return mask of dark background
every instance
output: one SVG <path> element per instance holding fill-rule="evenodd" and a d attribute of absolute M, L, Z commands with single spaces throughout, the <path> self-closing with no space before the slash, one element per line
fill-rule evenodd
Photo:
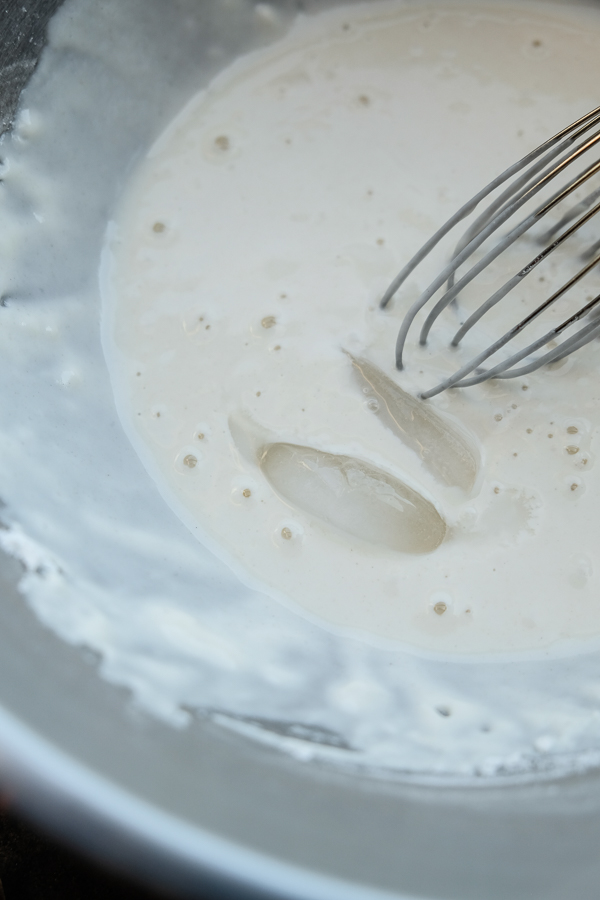
<path fill-rule="evenodd" d="M 82 857 L 30 825 L 14 811 L 0 804 L 0 900 L 108 900 L 165 900 L 169 896 L 136 884 L 120 873 L 109 871 Z M 198 895 L 198 900 L 211 900 L 207 895 Z"/>

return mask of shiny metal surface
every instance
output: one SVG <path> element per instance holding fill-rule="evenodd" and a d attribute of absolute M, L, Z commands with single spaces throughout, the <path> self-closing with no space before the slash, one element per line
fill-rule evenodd
<path fill-rule="evenodd" d="M 440 241 L 501 186 L 508 184 L 462 235 L 449 262 L 407 311 L 401 325 L 396 342 L 396 368 L 402 369 L 407 338 L 414 320 L 446 282 L 446 288 L 430 310 L 420 330 L 419 345 L 424 346 L 437 319 L 452 304 L 456 306 L 463 290 L 552 211 L 560 210 L 560 220 L 538 238 L 539 247 L 534 256 L 490 296 L 483 300 L 470 314 L 460 312 L 450 347 L 456 348 L 480 319 L 501 302 L 534 270 L 600 212 L 598 186 L 575 205 L 570 196 L 600 172 L 600 162 L 597 158 L 600 131 L 594 130 L 600 121 L 600 108 L 596 108 L 543 143 L 494 179 L 458 210 L 423 246 L 406 265 L 385 292 L 379 306 L 384 310 L 406 279 Z M 597 239 L 581 253 L 581 247 L 569 250 L 575 260 L 580 254 L 585 263 L 566 283 L 555 284 L 551 296 L 440 383 L 420 394 L 425 400 L 451 387 L 467 387 L 494 378 L 520 377 L 553 362 L 559 361 L 597 337 L 600 327 L 595 312 L 600 301 L 600 293 L 593 297 L 565 319 L 508 356 L 496 357 L 489 368 L 482 367 L 600 264 L 599 243 Z M 558 345 L 535 356 L 531 355 L 565 333 L 569 335 Z M 515 220 L 533 199 L 538 205 L 515 224 Z M 474 263 L 472 257 L 480 248 L 484 255 Z M 554 179 L 562 177 L 567 179 L 558 189 Z M 540 192 L 549 187 L 553 190 L 549 198 Z M 497 232 L 505 224 L 509 231 L 498 236 Z M 458 275 L 459 267 L 469 264 L 470 268 Z M 496 242 L 492 245 L 487 241 L 495 234 Z M 581 322 L 582 326 L 573 332 L 571 328 Z"/>
<path fill-rule="evenodd" d="M 25 813 L 87 852 L 113 862 L 146 879 L 193 897 L 199 885 L 211 885 L 216 895 L 294 898 L 298 900 L 366 900 L 387 897 L 459 900 L 596 900 L 600 883 L 600 774 L 558 783 L 465 790 L 416 787 L 301 763 L 202 720 L 178 731 L 132 709 L 125 692 L 98 677 L 94 656 L 61 642 L 38 622 L 15 587 L 21 571 L 16 561 L 0 555 L 0 775 Z M 143 33 L 148 53 L 161 60 L 161 71 L 171 87 L 160 98 L 159 119 L 177 105 L 198 79 L 198 60 L 211 42 L 223 50 L 213 69 L 264 38 L 251 27 L 250 3 L 203 0 L 67 0 L 71 15 L 85 15 L 88 29 L 101 28 L 116 6 L 130 17 L 131 26 L 114 33 L 119 53 Z M 102 118 L 107 144 L 96 149 L 99 157 L 111 152 L 111 171 L 96 186 L 99 194 L 112 196 L 132 159 L 152 132 L 151 123 L 141 123 L 133 138 L 109 148 L 109 133 L 137 92 L 155 91 L 154 84 L 126 83 L 109 108 L 92 107 L 89 120 Z M 81 261 L 82 271 L 95 265 L 98 240 L 90 231 L 89 254 Z M 154 25 L 138 32 L 135 25 L 151 18 Z M 295 13 L 294 4 L 282 8 L 288 22 Z M 186 42 L 191 16 L 198 28 Z M 86 88 L 94 99 L 93 68 Z M 80 178 L 76 165 L 63 177 Z M 47 77 L 39 67 L 33 78 Z M 83 216 L 78 227 L 89 227 Z"/>

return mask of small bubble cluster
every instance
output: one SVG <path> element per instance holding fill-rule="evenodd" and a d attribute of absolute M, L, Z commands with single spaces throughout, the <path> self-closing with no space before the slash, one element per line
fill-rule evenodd
<path fill-rule="evenodd" d="M 219 151 L 224 152 L 228 151 L 230 148 L 230 139 L 225 135 L 220 135 L 214 139 L 214 145 Z"/>

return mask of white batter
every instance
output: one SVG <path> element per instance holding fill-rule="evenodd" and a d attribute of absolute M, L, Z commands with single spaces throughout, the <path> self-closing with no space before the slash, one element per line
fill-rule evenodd
<path fill-rule="evenodd" d="M 317 618 L 364 636 L 400 642 L 439 652 L 480 653 L 540 649 L 558 641 L 600 635 L 600 592 L 593 547 L 600 530 L 600 485 L 590 449 L 600 424 L 599 349 L 596 343 L 556 370 L 442 395 L 416 416 L 442 414 L 438 431 L 425 434 L 425 456 L 410 420 L 405 434 L 390 429 L 381 414 L 384 399 L 359 372 L 366 364 L 372 376 L 412 389 L 432 384 L 456 362 L 444 348 L 443 331 L 400 377 L 393 367 L 393 346 L 400 316 L 436 266 L 419 271 L 389 312 L 376 308 L 383 290 L 411 254 L 457 207 L 507 164 L 598 102 L 589 88 L 600 74 L 597 37 L 549 16 L 534 18 L 505 6 L 410 6 L 393 3 L 349 8 L 299 22 L 287 39 L 234 65 L 191 101 L 150 152 L 132 181 L 108 241 L 105 342 L 124 425 L 169 502 L 247 581 Z M 494 316 L 515 322 L 521 301 L 510 296 Z M 533 277 L 524 288 L 538 302 L 549 293 L 546 279 Z M 442 473 L 460 441 L 453 478 Z"/>
<path fill-rule="evenodd" d="M 214 35 L 199 55 L 203 23 L 171 19 L 171 5 L 68 0 L 53 20 L 47 49 L 27 90 L 15 130 L 2 144 L 0 384 L 0 548 L 23 560 L 23 597 L 43 624 L 73 646 L 91 648 L 101 676 L 122 688 L 141 710 L 179 727 L 205 715 L 297 755 L 409 778 L 471 779 L 577 772 L 600 763 L 600 665 L 597 570 L 598 470 L 593 464 L 598 424 L 597 343 L 556 369 L 519 381 L 446 394 L 419 408 L 431 414 L 415 428 L 394 427 L 385 404 L 402 389 L 430 386 L 447 366 L 443 327 L 424 354 L 412 348 L 404 375 L 393 370 L 393 345 L 402 312 L 440 260 L 413 277 L 391 310 L 380 314 L 376 304 L 390 279 L 447 215 L 505 165 L 598 103 L 600 19 L 596 6 L 576 3 L 371 4 L 299 18 L 282 41 L 292 16 L 262 4 L 243 8 L 249 32 L 272 48 L 238 60 L 188 106 L 141 163 L 107 232 L 101 297 L 95 272 L 116 184 L 126 185 L 132 155 L 152 142 L 192 90 L 211 79 L 189 62 L 201 57 L 212 73 L 240 51 Z M 142 8 L 149 30 L 132 40 Z M 178 25 L 177 49 L 162 40 Z M 548 287 L 532 280 L 533 301 Z"/>

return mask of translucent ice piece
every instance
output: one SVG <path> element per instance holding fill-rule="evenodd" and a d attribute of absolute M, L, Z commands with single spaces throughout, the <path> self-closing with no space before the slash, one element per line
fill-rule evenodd
<path fill-rule="evenodd" d="M 418 493 L 396 478 L 360 460 L 347 456 L 331 454 L 311 448 L 287 443 L 274 443 L 263 447 L 259 454 L 259 461 L 263 472 L 276 491 L 289 503 L 354 536 L 374 544 L 409 553 L 424 553 L 435 550 L 445 537 L 446 524 L 433 505 Z"/>
<path fill-rule="evenodd" d="M 409 447 L 418 453 L 423 462 L 435 476 L 441 478 L 447 485 L 459 487 L 468 492 L 474 485 L 478 468 L 478 455 L 473 445 L 465 435 L 428 405 L 404 391 L 373 364 L 362 358 L 357 359 L 350 355 L 355 374 L 362 389 L 375 401 L 368 405 L 394 433 Z"/>

